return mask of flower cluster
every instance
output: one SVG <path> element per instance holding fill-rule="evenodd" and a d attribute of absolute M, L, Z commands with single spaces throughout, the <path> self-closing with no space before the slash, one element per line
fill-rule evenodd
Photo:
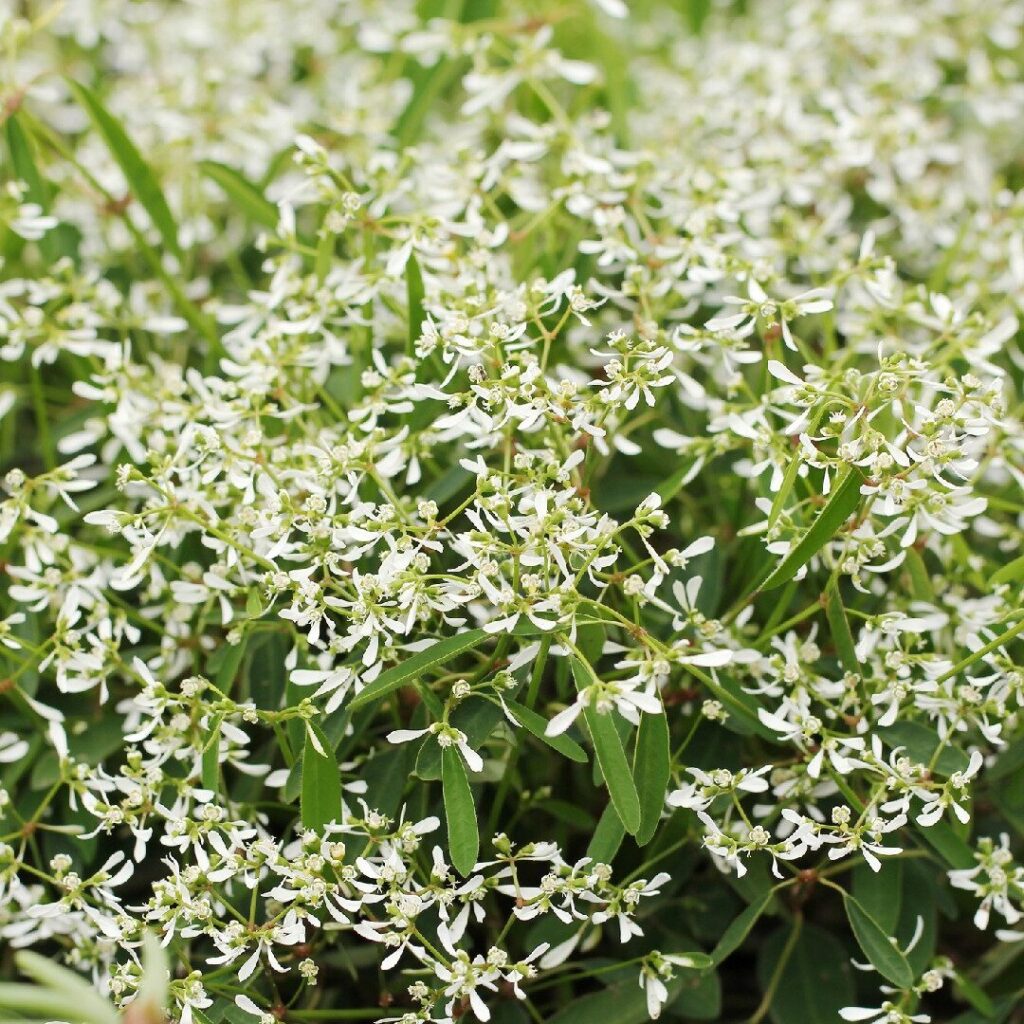
<path fill-rule="evenodd" d="M 596 1013 L 713 1020 L 733 1012 L 793 1024 L 793 991 L 823 1020 L 931 1021 L 962 997 L 992 1019 L 1024 913 L 1020 799 L 1011 791 L 1024 761 L 1024 351 L 1018 322 L 1024 290 L 1024 11 L 1006 0 L 804 0 L 732 5 L 588 4 L 295 0 L 235 4 L 94 0 L 51 8 L 0 1 L 0 111 L 9 157 L 0 203 L 0 463 L 0 660 L 0 940 L 60 957 L 124 1008 L 137 996 L 147 934 L 170 951 L 169 1013 L 184 1024 L 312 1022 L 332 1011 L 397 1023 L 553 1019 L 578 998 Z M 993 912 L 1005 925 L 981 946 L 1008 945 L 981 973 L 951 957 L 963 926 L 985 932 Z M 763 995 L 730 981 L 731 952 L 752 950 Z"/>

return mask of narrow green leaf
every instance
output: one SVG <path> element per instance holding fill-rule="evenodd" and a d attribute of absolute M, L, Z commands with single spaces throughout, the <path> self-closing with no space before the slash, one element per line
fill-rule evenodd
<path fill-rule="evenodd" d="M 661 497 L 662 505 L 667 505 L 694 476 L 700 470 L 696 459 L 687 459 L 654 490 Z"/>
<path fill-rule="evenodd" d="M 423 304 L 425 293 L 422 275 L 415 253 L 410 253 L 406 266 L 407 311 L 408 319 L 408 329 L 406 349 L 406 354 L 410 356 L 414 354 L 416 343 L 421 334 L 421 325 L 425 316 Z"/>
<path fill-rule="evenodd" d="M 448 723 L 466 734 L 468 745 L 478 751 L 501 721 L 505 720 L 500 707 L 490 701 L 482 699 L 468 699 L 460 704 L 450 716 Z M 430 736 L 424 742 L 417 757 L 414 772 L 419 778 L 428 781 L 441 779 L 441 746 Z M 443 717 L 443 705 L 439 709 L 430 711 L 435 720 Z M 431 692 L 421 688 L 420 693 L 426 694 Z M 429 701 L 425 696 L 424 703 Z"/>
<path fill-rule="evenodd" d="M 943 741 L 935 729 L 919 721 L 904 720 L 876 730 L 881 739 L 893 749 L 901 748 L 915 761 L 921 764 L 930 765 L 937 749 L 939 751 L 934 767 L 940 772 L 948 776 L 958 771 L 963 771 L 969 766 L 969 757 L 962 749 L 947 741 Z"/>
<path fill-rule="evenodd" d="M 97 992 L 95 988 L 75 972 L 39 954 L 26 950 L 16 953 L 17 965 L 21 972 L 41 987 L 33 989 L 40 998 L 65 1002 L 77 1011 L 77 1019 L 98 1022 L 115 1022 L 118 1016 L 112 1004 Z M 12 994 L 18 989 L 24 995 L 29 986 L 6 986 L 2 989 Z M 0 1004 L 14 1007 L 16 1003 L 0 1000 Z"/>
<path fill-rule="evenodd" d="M 598 621 L 577 626 L 577 646 L 584 659 L 592 666 L 598 663 L 603 653 L 606 636 L 605 628 L 602 622 Z"/>
<path fill-rule="evenodd" d="M 899 923 L 903 897 L 903 861 L 897 858 L 886 858 L 882 863 L 881 869 L 876 872 L 865 862 L 857 863 L 852 872 L 852 895 L 883 930 L 895 935 Z"/>
<path fill-rule="evenodd" d="M 796 925 L 785 924 L 767 936 L 759 948 L 757 956 L 757 978 L 763 992 L 774 986 L 770 1003 L 770 1018 L 773 1024 L 825 1024 L 839 1021 L 839 1009 L 854 1002 L 857 990 L 845 945 L 829 932 L 812 924 Z M 794 927 L 800 928 L 794 935 Z"/>
<path fill-rule="evenodd" d="M 768 526 L 770 530 L 777 521 L 796 481 L 799 470 L 804 461 L 800 458 L 801 453 L 799 447 L 791 453 L 789 464 L 781 485 L 773 500 L 768 517 Z M 823 412 L 819 411 L 808 425 L 807 430 L 809 434 L 814 435 Z"/>
<path fill-rule="evenodd" d="M 635 977 L 631 984 L 625 983 L 612 985 L 605 989 L 568 1000 L 547 1020 L 547 1024 L 645 1024 L 650 1020 L 644 991 L 636 982 Z M 686 983 L 686 976 L 680 971 L 672 980 L 666 983 L 668 1004 L 672 1002 L 680 993 Z"/>
<path fill-rule="evenodd" d="M 908 989 L 914 984 L 914 973 L 904 955 L 876 921 L 857 900 L 845 892 L 843 898 L 847 917 L 855 937 L 862 950 L 876 970 L 885 978 L 901 989 Z"/>
<path fill-rule="evenodd" d="M 601 714 L 592 707 L 584 709 L 584 717 L 593 740 L 596 754 L 611 800 L 627 832 L 634 835 L 640 827 L 640 806 L 637 792 L 623 748 L 610 714 Z"/>
<path fill-rule="evenodd" d="M 166 951 L 153 932 L 147 930 L 143 935 L 143 969 L 133 1006 L 137 1005 L 139 1018 L 150 1021 L 160 1021 L 165 1019 L 169 998 L 170 967 Z"/>
<path fill-rule="evenodd" d="M 952 868 L 965 869 L 974 867 L 976 863 L 972 849 L 952 828 L 946 821 L 940 821 L 928 827 L 918 827 L 917 832 Z"/>
<path fill-rule="evenodd" d="M 906 568 L 909 576 L 911 593 L 916 600 L 934 602 L 935 595 L 930 576 L 922 556 L 915 548 L 911 547 L 906 550 Z"/>
<path fill-rule="evenodd" d="M 267 200 L 261 191 L 238 172 L 227 165 L 215 161 L 205 160 L 199 163 L 199 167 L 203 174 L 216 184 L 232 202 L 236 208 L 250 220 L 271 229 L 277 228 L 278 210 L 274 204 Z"/>
<path fill-rule="evenodd" d="M 611 864 L 625 836 L 625 831 L 613 804 L 607 803 L 594 831 L 586 852 L 587 856 L 597 863 Z"/>
<path fill-rule="evenodd" d="M 301 803 L 301 818 L 303 827 L 321 831 L 326 824 L 337 820 L 340 814 L 341 797 L 340 774 L 327 739 L 318 725 L 311 721 L 306 723 L 306 732 L 302 766 Z M 324 754 L 319 752 L 313 742 L 314 734 Z"/>
<path fill-rule="evenodd" d="M 1007 1024 L 1011 1013 L 1020 1006 L 1020 997 L 1022 993 L 1018 992 L 997 998 L 993 1006 L 993 1015 L 983 1014 L 973 1009 L 966 1011 L 951 1020 L 949 1024 Z"/>
<path fill-rule="evenodd" d="M 758 703 L 755 697 L 745 692 L 735 680 L 724 675 L 717 681 L 708 674 L 692 666 L 685 667 L 723 704 L 733 717 L 726 721 L 726 728 L 732 726 L 734 730 L 744 735 L 755 734 L 771 742 L 778 743 L 778 737 L 772 730 L 762 723 L 757 713 Z"/>
<path fill-rule="evenodd" d="M 181 254 L 175 221 L 155 175 L 121 125 L 107 110 L 92 90 L 80 83 L 67 78 L 67 82 L 75 97 L 90 117 L 122 171 L 133 195 L 148 213 L 167 248 L 180 258 Z"/>
<path fill-rule="evenodd" d="M 576 763 L 587 763 L 588 759 L 586 752 L 580 745 L 566 735 L 548 736 L 545 731 L 549 721 L 536 712 L 513 700 L 506 698 L 505 703 L 512 715 L 526 730 L 550 747 Z"/>
<path fill-rule="evenodd" d="M 33 1019 L 66 1021 L 70 1024 L 117 1024 L 118 1017 L 112 1005 L 107 1005 L 105 1014 L 101 1015 L 99 1008 L 85 1002 L 78 992 L 71 993 L 66 989 L 51 989 L 29 984 L 11 983 L 0 983 L 0 1008 L 15 1010 Z"/>
<path fill-rule="evenodd" d="M 671 774 L 671 759 L 669 730 L 667 717 L 664 713 L 655 715 L 646 713 L 641 716 L 634 754 L 633 774 L 640 801 L 641 823 L 635 838 L 639 846 L 645 846 L 653 837 L 659 823 Z"/>
<path fill-rule="evenodd" d="M 625 753 L 611 713 L 602 714 L 597 711 L 593 704 L 588 702 L 584 709 L 583 715 L 591 735 L 598 763 L 612 802 L 626 831 L 635 835 L 640 826 L 640 807 L 639 798 Z M 582 690 L 598 682 L 592 667 L 575 655 L 571 659 L 572 671 L 578 688 Z"/>
<path fill-rule="evenodd" d="M 393 132 L 400 150 L 416 142 L 428 113 L 438 98 L 451 84 L 465 67 L 465 61 L 443 57 L 429 69 L 421 73 L 408 103 L 397 119 Z"/>
<path fill-rule="evenodd" d="M 437 642 L 428 648 L 413 655 L 397 666 L 385 671 L 350 702 L 350 709 L 354 710 L 380 699 L 419 677 L 431 668 L 445 663 L 464 651 L 479 645 L 490 635 L 481 629 L 474 629 Z"/>
<path fill-rule="evenodd" d="M 1024 578 L 1024 555 L 1021 555 L 1000 568 L 999 570 L 994 573 L 990 580 L 991 586 L 997 586 L 1001 584 L 1015 582 Z"/>
<path fill-rule="evenodd" d="M 315 274 L 318 281 L 323 282 L 330 270 L 331 265 L 335 257 L 335 249 L 336 237 L 325 224 L 321 232 L 316 249 L 315 258 Z"/>
<path fill-rule="evenodd" d="M 770 575 L 765 580 L 758 589 L 763 591 L 773 589 L 787 582 L 833 537 L 858 507 L 860 503 L 860 487 L 864 477 L 858 468 L 852 466 L 840 485 L 833 491 L 827 502 L 803 537 Z"/>
<path fill-rule="evenodd" d="M 479 852 L 479 834 L 476 809 L 465 766 L 456 748 L 450 746 L 442 749 L 442 785 L 450 856 L 454 867 L 464 877 L 470 874 L 477 861 Z"/>
<path fill-rule="evenodd" d="M 219 754 L 220 746 L 220 732 L 223 715 L 219 715 L 214 722 L 209 737 L 203 749 L 201 767 L 202 787 L 217 793 L 219 788 L 220 768 Z"/>
<path fill-rule="evenodd" d="M 958 972 L 955 979 L 955 985 L 963 999 L 985 1017 L 994 1017 L 997 1012 L 992 1000 L 980 987 L 964 974 Z"/>
<path fill-rule="evenodd" d="M 248 637 L 244 637 L 239 643 L 227 647 L 218 664 L 215 682 L 219 689 L 226 693 L 230 692 L 246 649 Z"/>
<path fill-rule="evenodd" d="M 8 117 L 5 126 L 6 141 L 16 177 L 27 186 L 27 200 L 36 204 L 45 212 L 49 212 L 51 205 L 51 190 L 39 171 L 32 149 L 32 142 L 20 119 L 18 112 L 14 111 Z M 48 262 L 53 262 L 61 255 L 60 242 L 54 229 L 43 234 L 38 243 L 40 250 Z"/>
<path fill-rule="evenodd" d="M 731 923 L 721 937 L 711 955 L 712 960 L 715 965 L 722 963 L 730 954 L 740 947 L 756 922 L 764 912 L 773 898 L 774 890 L 768 890 L 742 911 Z"/>
<path fill-rule="evenodd" d="M 855 651 L 855 645 L 846 614 L 835 581 L 829 584 L 826 594 L 826 612 L 832 636 L 841 665 L 848 672 L 860 674 L 860 664 Z"/>

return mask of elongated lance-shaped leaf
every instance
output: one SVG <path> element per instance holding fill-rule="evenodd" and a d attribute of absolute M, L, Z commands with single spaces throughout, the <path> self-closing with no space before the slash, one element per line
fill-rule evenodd
<path fill-rule="evenodd" d="M 77 1014 L 76 1019 L 95 1024 L 115 1024 L 118 1015 L 113 1005 L 98 993 L 95 988 L 74 971 L 55 963 L 48 958 L 27 950 L 16 954 L 17 966 L 23 974 L 35 981 L 38 987 L 23 985 L 0 985 L 0 1005 L 28 1013 L 40 1013 L 46 1016 L 59 1015 L 61 1011 L 55 1004 L 60 1004 L 66 1013 L 69 1009 Z"/>
<path fill-rule="evenodd" d="M 17 111 L 13 111 L 8 117 L 5 126 L 6 141 L 16 176 L 27 188 L 27 200 L 36 204 L 45 212 L 49 212 L 51 205 L 51 189 L 39 170 L 33 151 L 32 140 Z M 45 232 L 38 242 L 39 248 L 46 260 L 52 263 L 62 255 L 62 240 L 59 232 L 63 229 L 59 226 L 53 230 Z"/>
<path fill-rule="evenodd" d="M 671 758 L 668 722 L 665 714 L 645 714 L 641 717 L 634 754 L 633 773 L 637 790 L 640 799 L 641 823 L 635 838 L 639 846 L 644 846 L 653 838 L 664 807 L 665 797 L 671 774 Z"/>
<path fill-rule="evenodd" d="M 806 533 L 779 565 L 764 581 L 758 589 L 763 591 L 773 589 L 787 582 L 827 543 L 833 538 L 860 504 L 860 487 L 864 479 L 858 468 L 852 466 L 843 480 L 833 492 Z"/>
<path fill-rule="evenodd" d="M 264 196 L 262 192 L 234 169 L 222 163 L 207 160 L 200 162 L 199 167 L 205 176 L 218 185 L 235 207 L 250 220 L 271 229 L 276 228 L 278 223 L 278 208 Z"/>
<path fill-rule="evenodd" d="M 341 793 L 339 769 L 333 755 L 333 749 L 320 727 L 313 722 L 307 722 L 302 765 L 301 796 L 300 804 L 302 825 L 306 828 L 322 831 L 325 825 L 338 819 L 341 812 Z"/>
<path fill-rule="evenodd" d="M 990 582 L 994 587 L 1004 583 L 1011 583 L 1024 578 L 1024 555 L 1021 555 L 1003 566 L 992 575 Z"/>
<path fill-rule="evenodd" d="M 421 326 L 424 319 L 424 300 L 425 290 L 421 271 L 415 253 L 410 253 L 406 266 L 407 309 L 408 321 L 408 328 L 406 350 L 408 355 L 414 355 L 415 345 L 421 334 Z"/>
<path fill-rule="evenodd" d="M 722 935 L 711 955 L 713 962 L 717 965 L 723 961 L 743 943 L 757 921 L 766 910 L 774 894 L 774 889 L 765 892 L 761 895 L 734 919 Z"/>
<path fill-rule="evenodd" d="M 512 716 L 530 733 L 550 747 L 576 763 L 587 763 L 588 758 L 584 749 L 573 740 L 563 734 L 552 736 L 546 734 L 548 720 L 536 712 L 513 700 L 506 698 L 505 703 Z"/>
<path fill-rule="evenodd" d="M 908 989 L 914 984 L 915 976 L 906 958 L 896 945 L 858 901 L 845 892 L 843 898 L 847 917 L 855 937 L 862 950 L 876 970 L 885 978 L 902 989 Z"/>
<path fill-rule="evenodd" d="M 479 853 L 479 831 L 475 805 L 465 766 L 456 747 L 449 746 L 442 749 L 442 785 L 450 856 L 454 867 L 464 877 L 470 874 L 477 861 Z"/>
<path fill-rule="evenodd" d="M 181 254 L 176 224 L 156 176 L 118 120 L 111 115 L 93 91 L 83 84 L 67 79 L 69 87 L 96 127 L 115 160 L 121 168 L 132 194 L 147 212 L 167 248 L 180 258 Z"/>
<path fill-rule="evenodd" d="M 214 722 L 202 753 L 201 772 L 202 787 L 217 793 L 219 788 L 220 770 L 220 763 L 219 759 L 220 747 L 221 724 L 224 716 L 220 714 Z"/>
<path fill-rule="evenodd" d="M 591 701 L 585 706 L 583 715 L 592 739 L 599 766 L 613 805 L 626 831 L 635 835 L 640 826 L 641 815 L 639 797 L 621 740 L 615 727 L 612 713 L 600 713 Z M 592 667 L 577 656 L 573 656 L 571 661 L 573 673 L 578 687 L 582 690 L 598 682 Z"/>
<path fill-rule="evenodd" d="M 381 699 L 403 686 L 416 680 L 431 668 L 445 663 L 464 651 L 479 645 L 490 635 L 481 629 L 474 629 L 437 642 L 428 648 L 413 655 L 398 665 L 384 672 L 352 699 L 349 707 L 354 710 Z"/>
<path fill-rule="evenodd" d="M 613 804 L 608 803 L 603 811 L 587 848 L 586 855 L 596 862 L 600 863 L 611 864 L 625 836 L 625 830 Z"/>
<path fill-rule="evenodd" d="M 855 644 L 836 583 L 832 582 L 826 591 L 826 612 L 833 640 L 840 663 L 847 672 L 860 673 L 860 665 L 855 650 Z"/>

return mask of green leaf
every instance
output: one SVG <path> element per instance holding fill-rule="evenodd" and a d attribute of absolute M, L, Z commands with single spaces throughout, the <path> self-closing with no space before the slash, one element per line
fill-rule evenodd
<path fill-rule="evenodd" d="M 957 834 L 947 822 L 940 821 L 928 827 L 920 826 L 916 832 L 953 868 L 962 869 L 974 867 L 976 862 L 972 848 Z"/>
<path fill-rule="evenodd" d="M 243 637 L 241 641 L 234 645 L 228 645 L 218 664 L 215 680 L 216 686 L 226 694 L 230 691 L 245 653 L 247 645 L 247 637 Z"/>
<path fill-rule="evenodd" d="M 612 985 L 601 991 L 591 993 L 569 1001 L 549 1018 L 545 1024 L 644 1024 L 649 1020 L 644 990 L 636 984 L 635 970 L 633 981 Z M 687 976 L 682 972 L 677 972 L 676 977 L 667 984 L 669 1002 L 675 999 L 682 990 Z"/>
<path fill-rule="evenodd" d="M 930 764 L 937 748 L 942 747 L 935 764 L 937 770 L 948 776 L 955 772 L 965 770 L 969 764 L 969 757 L 963 750 L 948 743 L 944 743 L 935 730 L 921 722 L 905 720 L 877 730 L 880 737 L 892 748 L 903 747 L 910 758 L 926 766 Z"/>
<path fill-rule="evenodd" d="M 997 997 L 992 1014 L 983 1014 L 973 1009 L 959 1015 L 950 1022 L 950 1024 L 1006 1024 L 1012 1012 L 1020 1006 L 1018 994 L 1012 994 L 1001 997 Z"/>
<path fill-rule="evenodd" d="M 1002 584 L 1015 582 L 1024 578 L 1024 555 L 1021 555 L 1003 566 L 991 576 L 990 583 L 994 587 Z"/>
<path fill-rule="evenodd" d="M 796 450 L 792 454 L 785 474 L 779 490 L 774 497 L 768 516 L 768 526 L 769 530 L 775 525 L 789 496 L 796 481 L 803 460 L 800 456 L 800 451 Z M 820 409 L 807 426 L 807 432 L 813 436 L 823 413 Z"/>
<path fill-rule="evenodd" d="M 513 700 L 506 698 L 505 703 L 514 718 L 529 732 L 547 745 L 572 761 L 579 763 L 588 763 L 588 757 L 584 749 L 572 739 L 563 734 L 556 736 L 547 736 L 545 731 L 549 721 L 536 712 Z"/>
<path fill-rule="evenodd" d="M 826 590 L 826 613 L 839 660 L 845 671 L 860 675 L 861 667 L 855 651 L 855 644 L 836 583 L 832 581 Z"/>
<path fill-rule="evenodd" d="M 830 933 L 814 925 L 805 924 L 789 951 L 789 957 L 780 969 L 782 955 L 792 937 L 792 926 L 786 925 L 769 935 L 758 952 L 757 973 L 762 990 L 766 989 L 778 970 L 779 974 L 770 1007 L 770 1017 L 774 1024 L 822 1024 L 838 1020 L 838 1010 L 854 1003 L 856 992 L 846 947 Z"/>
<path fill-rule="evenodd" d="M 585 854 L 597 863 L 611 864 L 623 840 L 625 833 L 622 823 L 613 805 L 609 803 L 605 808 L 598 822 Z"/>
<path fill-rule="evenodd" d="M 480 748 L 504 717 L 500 708 L 490 701 L 483 699 L 470 699 L 463 702 L 451 715 L 449 720 L 450 724 L 465 733 L 469 745 L 474 749 Z M 433 737 L 427 737 L 420 749 L 414 770 L 416 775 L 423 780 L 437 780 L 441 778 L 441 748 Z M 443 717 L 443 708 L 433 713 L 435 718 Z"/>
<path fill-rule="evenodd" d="M 336 235 L 324 224 L 321 230 L 315 253 L 315 274 L 318 282 L 323 282 L 329 272 L 336 253 Z"/>
<path fill-rule="evenodd" d="M 717 965 L 724 961 L 729 955 L 741 946 L 756 922 L 764 912 L 774 896 L 774 890 L 768 890 L 748 906 L 733 920 L 721 937 L 711 955 L 713 963 Z"/>
<path fill-rule="evenodd" d="M 674 472 L 655 488 L 655 492 L 659 495 L 663 506 L 668 504 L 679 492 L 696 474 L 695 468 L 697 464 L 697 459 L 688 459 L 683 462 Z"/>
<path fill-rule="evenodd" d="M 958 972 L 955 978 L 955 986 L 964 1000 L 985 1017 L 993 1017 L 997 1012 L 992 1000 L 978 985 L 965 975 Z"/>
<path fill-rule="evenodd" d="M 210 736 L 203 749 L 201 769 L 202 787 L 217 793 L 219 788 L 220 770 L 220 763 L 219 759 L 221 722 L 224 716 L 220 714 L 215 720 L 211 730 Z"/>
<path fill-rule="evenodd" d="M 639 799 L 622 744 L 613 722 L 611 714 L 601 714 L 589 705 L 584 711 L 584 717 L 592 738 L 599 766 L 613 805 L 626 831 L 635 835 L 640 826 L 640 808 Z"/>
<path fill-rule="evenodd" d="M 903 888 L 903 861 L 895 858 L 887 858 L 881 862 L 881 869 L 876 872 L 865 862 L 857 863 L 852 872 L 852 890 L 853 896 L 882 929 L 893 935 L 900 919 Z"/>
<path fill-rule="evenodd" d="M 578 627 L 577 634 L 577 646 L 585 661 L 592 666 L 598 663 L 603 653 L 606 636 L 605 628 L 601 621 L 587 623 Z"/>
<path fill-rule="evenodd" d="M 0 1008 L 13 1010 L 34 1019 L 67 1021 L 71 1024 L 117 1024 L 119 1018 L 112 1005 L 107 1005 L 105 1015 L 100 1015 L 98 1009 L 78 996 L 77 990 L 73 993 L 67 991 L 40 987 L 36 985 L 13 983 L 0 983 Z"/>
<path fill-rule="evenodd" d="M 260 190 L 234 169 L 222 163 L 205 159 L 198 164 L 203 174 L 217 185 L 232 202 L 234 206 L 250 220 L 274 230 L 278 223 L 278 208 L 266 198 Z"/>
<path fill-rule="evenodd" d="M 442 749 L 442 785 L 450 855 L 453 866 L 464 877 L 470 874 L 477 861 L 479 852 L 479 834 L 476 810 L 465 766 L 457 748 L 450 746 Z"/>
<path fill-rule="evenodd" d="M 584 708 L 583 715 L 591 735 L 598 763 L 613 805 L 626 831 L 635 835 L 640 826 L 640 802 L 621 740 L 615 727 L 612 713 L 600 714 L 590 702 Z M 581 690 L 598 682 L 591 666 L 576 656 L 572 656 L 571 663 L 577 686 Z"/>
<path fill-rule="evenodd" d="M 170 973 L 167 953 L 153 932 L 147 930 L 143 935 L 142 974 L 135 999 L 132 1004 L 137 1008 L 137 1013 L 132 1014 L 133 1020 L 152 1022 L 158 1024 L 166 1019 L 166 1013 L 169 997 L 169 987 Z"/>
<path fill-rule="evenodd" d="M 671 775 L 671 760 L 669 728 L 666 713 L 651 714 L 643 713 L 641 719 L 636 741 L 633 764 L 633 774 L 640 802 L 640 827 L 636 835 L 637 844 L 644 847 L 653 837 L 660 820 Z"/>
<path fill-rule="evenodd" d="M 909 989 L 914 983 L 914 973 L 904 955 L 881 927 L 856 899 L 847 893 L 843 893 L 843 897 L 846 914 L 857 942 L 876 970 L 885 978 L 901 989 Z"/>
<path fill-rule="evenodd" d="M 325 825 L 338 819 L 341 809 L 341 795 L 340 774 L 327 739 L 318 725 L 311 721 L 305 723 L 306 731 L 302 765 L 301 806 L 301 820 L 304 827 L 321 832 Z M 319 752 L 313 742 L 314 735 L 323 753 Z"/>
<path fill-rule="evenodd" d="M 33 152 L 31 138 L 23 126 L 18 112 L 14 111 L 8 117 L 5 126 L 6 141 L 16 177 L 27 186 L 27 199 L 36 204 L 45 212 L 49 212 L 51 205 L 51 189 L 40 173 Z M 43 234 L 38 242 L 39 248 L 48 262 L 53 262 L 61 256 L 61 244 L 57 228 Z"/>
<path fill-rule="evenodd" d="M 410 356 L 414 354 L 416 343 L 421 334 L 421 326 L 425 317 L 424 310 L 424 285 L 420 268 L 414 252 L 410 254 L 406 266 L 406 276 L 408 331 L 406 349 L 406 354 Z"/>
<path fill-rule="evenodd" d="M 683 985 L 678 995 L 666 1006 L 663 1016 L 670 1019 L 681 1019 L 685 1021 L 721 1021 L 722 1005 L 722 984 L 717 972 L 709 969 L 698 973 L 677 969 L 677 977 L 682 977 Z"/>
<path fill-rule="evenodd" d="M 94 92 L 80 83 L 67 79 L 67 83 L 75 97 L 88 114 L 123 173 L 133 195 L 147 212 L 167 248 L 180 258 L 181 254 L 176 224 L 156 177 L 121 125 L 106 109 Z"/>
<path fill-rule="evenodd" d="M 31 1013 L 32 1003 L 37 1000 L 41 1009 L 48 999 L 53 1005 L 62 1004 L 65 1013 L 69 1011 L 73 1014 L 71 1019 L 106 1024 L 112 1024 L 117 1021 L 118 1015 L 112 1004 L 98 993 L 96 989 L 75 972 L 54 962 L 48 958 L 27 950 L 16 953 L 16 963 L 22 973 L 36 982 L 38 987 L 23 985 L 0 985 L 0 1005 L 18 1009 L 18 1003 L 12 997 L 21 996 L 24 1000 L 21 1007 Z M 54 1011 L 43 1011 L 48 1014 Z"/>
<path fill-rule="evenodd" d="M 398 665 L 381 673 L 373 682 L 352 699 L 349 706 L 352 711 L 373 702 L 379 700 L 403 686 L 417 679 L 432 668 L 445 663 L 459 654 L 480 644 L 490 635 L 482 629 L 473 629 L 437 642 L 428 648 L 413 655 Z"/>
<path fill-rule="evenodd" d="M 858 507 L 861 499 L 860 492 L 863 476 L 858 468 L 852 466 L 843 480 L 830 496 L 827 502 L 803 537 L 770 575 L 764 581 L 758 589 L 762 591 L 773 589 L 787 582 L 828 542 L 832 539 Z"/>
<path fill-rule="evenodd" d="M 730 713 L 732 717 L 726 721 L 726 727 L 743 735 L 756 734 L 769 741 L 779 743 L 777 735 L 762 722 L 757 713 L 758 703 L 755 697 L 745 692 L 737 682 L 728 676 L 721 676 L 717 681 L 708 674 L 690 667 L 691 671 L 701 682 L 723 705 Z"/>
<path fill-rule="evenodd" d="M 917 600 L 933 603 L 935 599 L 934 589 L 922 555 L 915 548 L 911 547 L 906 550 L 906 567 L 910 582 L 911 594 Z"/>

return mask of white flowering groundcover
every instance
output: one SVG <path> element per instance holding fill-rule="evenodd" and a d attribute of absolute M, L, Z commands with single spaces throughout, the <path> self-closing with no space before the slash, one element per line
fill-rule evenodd
<path fill-rule="evenodd" d="M 340 1021 L 640 1024 L 643 1020 L 1007 1024 L 1024 1020 L 1024 347 L 1024 7 L 1011 0 L 749 0 L 748 4 L 513 0 L 0 0 L 0 472 L 0 1004 L 4 1019 L 100 1024 L 307 1024 Z"/>

